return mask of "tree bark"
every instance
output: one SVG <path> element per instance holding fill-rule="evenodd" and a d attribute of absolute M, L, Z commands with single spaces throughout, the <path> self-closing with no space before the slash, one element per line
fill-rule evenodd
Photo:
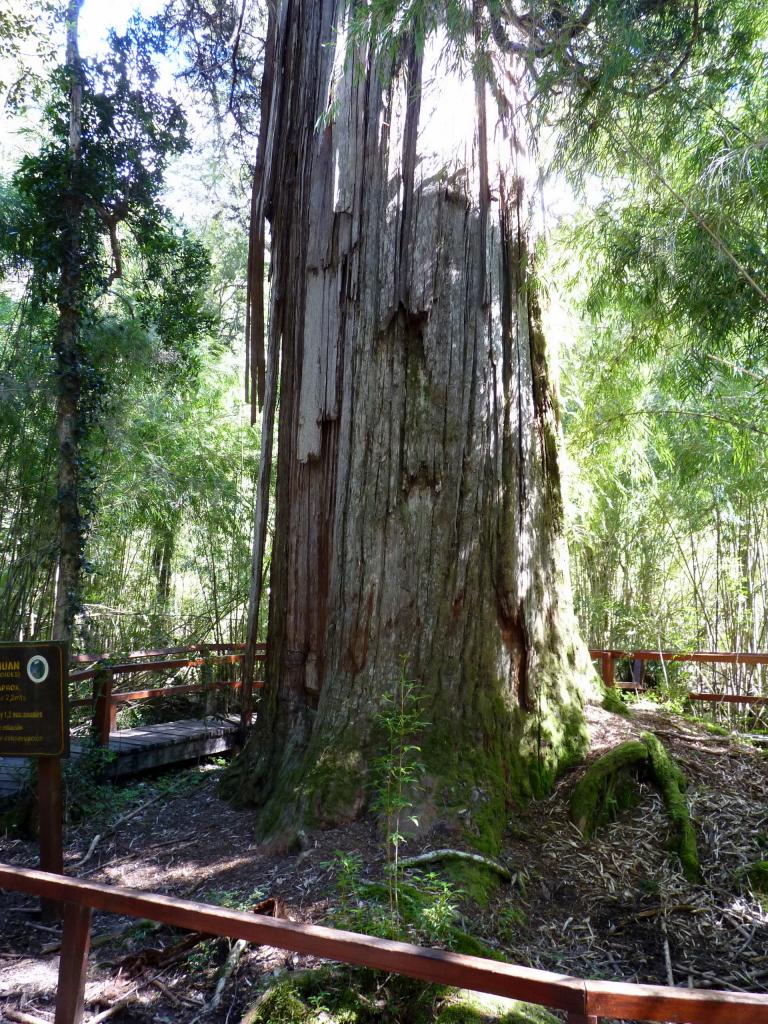
<path fill-rule="evenodd" d="M 83 198 L 80 192 L 82 77 L 78 44 L 78 20 L 82 0 L 69 0 L 67 11 L 67 38 L 66 61 L 70 85 L 70 128 L 69 137 L 70 171 L 68 189 L 63 199 L 66 223 L 61 242 L 61 266 L 57 301 L 59 317 L 54 344 L 55 369 L 57 385 L 56 428 L 58 445 L 57 494 L 58 539 L 59 555 L 52 635 L 57 640 L 70 640 L 75 614 L 78 607 L 83 553 L 83 535 L 79 504 L 80 399 L 82 390 L 82 355 L 80 343 L 82 262 L 80 248 Z"/>
<path fill-rule="evenodd" d="M 504 99 L 477 77 L 448 67 L 441 31 L 429 37 L 422 52 L 406 43 L 395 59 L 375 56 L 367 43 L 348 50 L 348 9 L 343 0 L 283 0 L 278 9 L 264 152 L 263 172 L 254 209 L 263 211 L 271 228 L 270 365 L 280 367 L 275 532 L 272 556 L 266 680 L 253 736 L 224 783 L 224 794 L 261 805 L 263 832 L 281 835 L 305 824 L 326 825 L 354 816 L 366 805 L 371 763 L 378 752 L 378 717 L 407 657 L 407 675 L 417 681 L 427 728 L 416 739 L 428 772 L 416 800 L 422 828 L 439 820 L 461 822 L 471 842 L 488 853 L 496 849 L 510 803 L 547 791 L 562 767 L 582 755 L 586 740 L 581 702 L 593 673 L 572 616 L 558 464 L 559 422 L 533 275 L 532 223 L 536 197 L 517 95 Z"/>

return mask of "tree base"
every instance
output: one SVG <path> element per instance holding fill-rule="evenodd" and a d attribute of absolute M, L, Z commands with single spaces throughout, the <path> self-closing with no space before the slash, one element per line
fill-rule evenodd
<path fill-rule="evenodd" d="M 504 693 L 502 683 L 494 679 L 491 653 L 474 659 L 488 668 L 465 680 L 465 690 L 482 692 L 470 715 L 457 714 L 451 702 L 437 701 L 428 714 L 429 721 L 418 734 L 403 737 L 424 767 L 424 773 L 406 791 L 408 810 L 402 826 L 422 835 L 439 826 L 457 839 L 455 845 L 465 846 L 491 857 L 497 856 L 511 811 L 550 793 L 559 775 L 583 759 L 590 746 L 583 704 L 602 699 L 586 649 L 577 641 L 567 644 L 563 641 L 539 655 L 535 683 L 535 706 L 526 711 Z M 266 730 L 255 730 L 241 754 L 228 768 L 220 785 L 220 796 L 236 806 L 256 806 L 260 811 L 257 828 L 262 839 L 281 849 L 291 849 L 302 830 L 332 827 L 351 821 L 376 802 L 376 766 L 385 752 L 379 713 L 362 720 L 345 722 L 340 729 L 323 733 L 318 730 L 304 742 L 300 727 L 279 750 Z M 409 824 L 412 815 L 419 825 Z"/>

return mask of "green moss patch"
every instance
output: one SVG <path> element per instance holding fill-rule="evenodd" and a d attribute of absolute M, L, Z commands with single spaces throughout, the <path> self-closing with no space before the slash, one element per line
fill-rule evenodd
<path fill-rule="evenodd" d="M 542 1007 L 518 1001 L 464 991 L 461 991 L 447 999 L 434 1018 L 434 1024 L 502 1024 L 557 1024 L 558 1019 Z"/>
<path fill-rule="evenodd" d="M 540 1006 L 462 990 L 451 990 L 392 975 L 384 990 L 380 984 L 382 976 L 366 970 L 336 970 L 322 968 L 302 973 L 290 979 L 278 981 L 259 997 L 241 1020 L 241 1024 L 378 1024 L 383 1020 L 398 1020 L 416 1024 L 558 1024 L 557 1018 Z"/>
<path fill-rule="evenodd" d="M 241 1024 L 294 1024 L 308 1021 L 308 1008 L 293 983 L 278 983 L 261 996 L 250 1010 L 243 1016 Z"/>
<path fill-rule="evenodd" d="M 604 709 L 613 713 L 625 716 L 631 716 L 632 712 L 630 708 L 625 702 L 621 695 L 621 691 L 614 687 L 604 687 L 603 698 L 601 704 Z"/>
<path fill-rule="evenodd" d="M 624 742 L 601 757 L 591 765 L 572 793 L 570 804 L 570 815 L 573 822 L 586 838 L 590 838 L 599 827 L 614 820 L 622 810 L 637 802 L 637 773 L 647 765 L 649 756 L 648 747 L 638 739 Z"/>
<path fill-rule="evenodd" d="M 754 891 L 764 895 L 768 895 L 768 860 L 761 860 L 749 866 L 745 871 L 745 875 Z"/>
<path fill-rule="evenodd" d="M 482 865 L 464 861 L 448 861 L 444 866 L 444 873 L 468 899 L 481 908 L 487 907 L 492 897 L 497 891 L 502 883 L 498 873 Z"/>
<path fill-rule="evenodd" d="M 637 740 L 626 741 L 604 755 L 591 765 L 572 793 L 570 804 L 570 817 L 585 837 L 590 838 L 598 828 L 615 819 L 621 811 L 637 803 L 639 795 L 637 780 L 643 778 L 653 784 L 661 793 L 672 830 L 672 846 L 679 859 L 685 877 L 692 882 L 701 882 L 701 872 L 695 833 L 684 794 L 687 787 L 685 776 L 658 739 L 651 734 L 645 733 Z"/>

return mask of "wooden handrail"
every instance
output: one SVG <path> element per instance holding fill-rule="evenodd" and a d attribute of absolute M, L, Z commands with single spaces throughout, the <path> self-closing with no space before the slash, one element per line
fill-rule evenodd
<path fill-rule="evenodd" d="M 700 701 L 712 703 L 757 704 L 768 704 L 768 697 L 759 695 L 730 694 L 721 694 L 706 692 L 691 691 L 687 695 L 688 699 L 694 701 Z"/>
<path fill-rule="evenodd" d="M 126 653 L 106 652 L 99 654 L 86 653 L 72 654 L 69 659 L 71 664 L 88 664 L 118 657 L 126 659 L 168 656 L 192 652 L 211 651 L 215 652 L 238 651 L 244 651 L 246 647 L 245 643 L 232 642 L 227 643 L 190 644 L 174 647 L 139 650 Z M 257 643 L 254 648 L 258 651 L 266 650 L 266 643 Z"/>
<path fill-rule="evenodd" d="M 216 682 L 207 687 L 202 684 L 197 684 L 174 687 L 153 688 L 137 691 L 114 692 L 111 697 L 112 702 L 116 704 L 136 701 L 197 693 L 201 693 L 208 689 L 230 689 L 237 690 L 242 688 L 242 680 Z M 264 688 L 261 679 L 253 682 L 254 689 Z"/>
<path fill-rule="evenodd" d="M 685 652 L 652 650 L 588 649 L 592 659 L 598 659 L 605 655 L 615 659 L 634 659 L 648 661 L 688 662 L 733 664 L 748 665 L 768 665 L 768 652 L 725 652 L 709 651 Z"/>
<path fill-rule="evenodd" d="M 119 691 L 111 693 L 110 700 L 114 704 L 197 693 L 202 693 L 208 688 L 202 684 L 193 684 L 180 686 L 151 688 L 138 691 Z M 238 690 L 242 688 L 242 680 L 215 681 L 208 689 L 229 689 Z M 93 703 L 93 697 L 69 700 L 69 707 L 90 707 Z M 263 688 L 263 681 L 258 680 L 253 683 L 254 690 Z"/>
<path fill-rule="evenodd" d="M 144 672 L 154 672 L 166 670 L 175 670 L 187 667 L 200 667 L 206 664 L 213 663 L 221 664 L 241 662 L 244 658 L 245 654 L 233 654 L 231 655 L 217 655 L 206 658 L 181 659 L 158 661 L 129 663 L 109 665 L 109 669 L 114 675 L 121 674 L 136 674 Z M 76 682 L 94 678 L 103 666 L 97 666 L 89 669 L 75 672 L 70 672 L 69 679 Z M 264 661 L 264 654 L 256 653 L 254 661 Z"/>
<path fill-rule="evenodd" d="M 426 981 L 527 1001 L 565 1011 L 571 1024 L 596 1021 L 598 1015 L 693 1024 L 753 1024 L 768 1019 L 768 997 L 752 994 L 580 980 L 570 976 L 366 935 L 231 910 L 167 896 L 84 881 L 50 873 L 0 864 L 0 887 L 55 900 L 65 905 L 55 1024 L 81 1024 L 91 913 L 94 909 L 159 922 L 171 926 L 260 944 L 404 975 Z"/>
<path fill-rule="evenodd" d="M 718 663 L 733 665 L 768 665 L 768 652 L 717 652 L 709 651 L 689 653 L 653 650 L 642 650 L 624 651 L 617 649 L 588 649 L 592 660 L 599 660 L 601 664 L 600 670 L 603 681 L 607 687 L 615 687 L 615 662 L 620 659 L 661 662 Z M 760 695 L 746 694 L 723 694 L 695 691 L 691 691 L 687 694 L 688 700 L 715 703 L 754 704 L 768 704 L 768 697 Z"/>
<path fill-rule="evenodd" d="M 212 664 L 235 664 L 244 662 L 245 652 L 234 654 L 217 654 L 204 657 L 109 665 L 97 664 L 87 670 L 69 673 L 69 681 L 74 682 L 94 679 L 94 691 L 92 697 L 71 699 L 69 707 L 94 707 L 94 717 L 92 731 L 101 745 L 107 746 L 110 734 L 117 728 L 116 710 L 119 703 L 204 692 L 210 695 L 214 689 L 242 689 L 242 680 L 220 681 L 215 683 L 204 677 Z M 150 688 L 146 690 L 123 692 L 113 690 L 112 685 L 115 675 L 160 672 L 194 667 L 203 669 L 204 678 L 199 684 Z M 214 646 L 220 649 L 229 645 L 204 645 L 200 648 L 206 654 Z M 263 661 L 266 656 L 260 649 L 255 655 L 254 662 Z M 264 685 L 260 680 L 251 685 L 259 690 Z"/>

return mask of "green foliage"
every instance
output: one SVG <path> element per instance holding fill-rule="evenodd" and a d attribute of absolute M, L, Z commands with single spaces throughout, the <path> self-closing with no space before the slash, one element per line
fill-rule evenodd
<path fill-rule="evenodd" d="M 230 355 L 204 354 L 194 386 L 171 393 L 161 383 L 137 377 L 105 421 L 103 443 L 98 456 L 101 468 L 98 496 L 99 503 L 89 555 L 98 570 L 84 594 L 88 606 L 92 606 L 92 630 L 115 631 L 106 644 L 116 649 L 164 639 L 181 641 L 188 638 L 242 639 L 250 570 L 250 512 L 259 451 L 258 436 L 232 407 L 239 383 Z M 137 609 L 137 615 L 111 617 L 102 606 Z M 174 584 L 174 574 L 184 580 L 182 587 Z"/>
<path fill-rule="evenodd" d="M 216 146 L 222 157 L 231 159 L 233 150 L 237 151 L 240 165 L 250 161 L 257 132 L 266 12 L 263 5 L 256 5 L 247 11 L 238 0 L 167 0 L 158 20 L 183 59 L 180 74 L 202 116 L 209 120 L 213 112 L 216 129 Z"/>
<path fill-rule="evenodd" d="M 125 36 L 112 35 L 109 55 L 101 61 L 82 62 L 78 72 L 83 82 L 81 157 L 73 173 L 69 142 L 69 68 L 56 69 L 50 84 L 50 97 L 43 112 L 41 145 L 37 153 L 24 156 L 12 179 L 17 200 L 16 217 L 3 222 L 0 244 L 7 270 L 31 268 L 30 298 L 43 305 L 56 302 L 65 241 L 67 209 L 61 198 L 66 193 L 80 205 L 83 215 L 80 246 L 82 311 L 87 316 L 95 299 L 119 274 L 117 250 L 109 235 L 124 223 L 138 249 L 151 258 L 167 244 L 167 216 L 157 202 L 169 157 L 187 148 L 186 123 L 180 105 L 156 92 L 157 74 L 153 57 L 163 44 L 152 22 L 135 21 Z"/>
<path fill-rule="evenodd" d="M 580 34 L 576 46 L 598 47 L 613 33 L 617 42 L 602 50 L 609 62 L 585 84 L 558 93 L 556 58 L 545 70 L 540 97 L 549 116 L 558 120 L 559 164 L 586 200 L 576 221 L 549 250 L 559 255 L 562 277 L 571 276 L 571 297 L 583 323 L 565 367 L 565 427 L 570 453 L 580 472 L 571 489 L 571 544 L 579 616 L 594 646 L 730 649 L 766 646 L 763 563 L 767 537 L 763 496 L 766 487 L 765 346 L 768 235 L 764 215 L 767 193 L 765 38 L 768 28 L 765 7 L 740 0 L 696 5 L 658 5 L 638 19 L 640 4 L 596 4 L 592 32 Z M 653 682 L 679 707 L 686 678 L 672 666 Z M 744 688 L 765 685 L 758 674 L 743 669 L 727 683 Z M 708 690 L 727 682 L 713 670 L 695 681 Z"/>
<path fill-rule="evenodd" d="M 188 146 L 183 113 L 177 102 L 159 93 L 154 61 L 167 45 L 158 23 L 134 21 L 102 60 L 83 62 L 84 91 L 82 160 L 77 183 L 83 216 L 78 372 L 82 374 L 77 440 L 84 577 L 75 642 L 87 649 L 125 649 L 193 639 L 242 639 L 250 559 L 250 515 L 259 439 L 238 409 L 239 369 L 234 347 L 242 329 L 245 241 L 211 209 L 211 221 L 200 228 L 215 251 L 212 259 L 203 239 L 175 222 L 159 201 L 166 166 Z M 49 82 L 37 146 L 23 160 L 10 181 L 0 182 L 0 275 L 6 278 L 0 301 L 0 461 L 7 497 L 0 515 L 0 631 L 5 636 L 43 636 L 49 631 L 56 553 L 50 526 L 56 514 L 54 418 L 57 384 L 50 352 L 57 333 L 57 278 L 62 256 L 62 189 L 69 167 L 67 113 L 60 68 Z"/>
<path fill-rule="evenodd" d="M 81 757 L 64 759 L 62 772 L 66 795 L 65 803 L 67 820 L 71 823 L 109 817 L 134 800 L 138 791 L 134 787 L 118 788 L 104 781 L 104 772 L 116 757 L 115 753 L 100 746 L 90 739 L 84 742 Z"/>
<path fill-rule="evenodd" d="M 412 41 L 416 53 L 422 53 L 428 37 L 442 26 L 447 28 L 454 60 L 464 63 L 474 59 L 471 42 L 474 26 L 472 13 L 466 4 L 456 0 L 441 3 L 436 0 L 371 0 L 354 11 L 350 25 L 350 50 L 354 54 L 354 48 L 370 45 L 385 62 L 397 62 Z"/>
<path fill-rule="evenodd" d="M 156 55 L 164 51 L 165 41 L 157 23 L 134 20 L 124 36 L 114 34 L 105 58 L 56 69 L 50 77 L 38 133 L 39 147 L 23 156 L 10 181 L 0 187 L 0 275 L 7 287 L 0 316 L 0 381 L 13 397 L 0 415 L 0 459 L 5 463 L 8 500 L 1 515 L 9 536 L 8 547 L 0 552 L 0 587 L 10 599 L 2 602 L 3 636 L 42 635 L 49 626 L 56 549 L 49 526 L 62 499 L 55 491 L 56 443 L 53 424 L 58 394 L 74 395 L 76 411 L 70 442 L 76 475 L 73 516 L 80 543 L 79 562 L 86 574 L 91 568 L 84 549 L 99 507 L 97 491 L 106 448 L 105 425 L 132 386 L 182 392 L 194 385 L 203 361 L 201 347 L 216 325 L 204 294 L 211 266 L 202 244 L 176 225 L 158 201 L 168 161 L 187 148 L 186 124 L 180 104 L 157 91 Z M 82 136 L 79 157 L 69 151 L 69 86 L 73 74 L 82 82 Z M 74 315 L 74 336 L 65 358 L 59 333 L 64 309 Z M 69 268 L 67 295 L 62 292 L 65 265 Z"/>
<path fill-rule="evenodd" d="M 450 882 L 434 872 L 415 872 L 398 882 L 396 912 L 391 909 L 391 884 L 367 881 L 361 878 L 363 861 L 356 855 L 338 852 L 331 866 L 335 869 L 340 902 L 334 913 L 333 922 L 341 928 L 391 939 L 406 939 L 414 943 L 446 945 L 457 950 L 461 944 L 468 941 L 466 932 L 457 925 L 460 920 L 459 905 L 463 893 Z"/>
<path fill-rule="evenodd" d="M 39 99 L 43 89 L 40 67 L 47 67 L 56 60 L 54 23 L 61 12 L 61 5 L 54 0 L 39 0 L 33 5 L 21 3 L 16 0 L 0 0 L 0 99 L 6 112 L 20 112 L 28 103 Z"/>
<path fill-rule="evenodd" d="M 390 910 L 395 921 L 398 915 L 398 898 L 401 870 L 399 864 L 400 847 L 407 840 L 404 831 L 404 820 L 407 816 L 411 826 L 418 827 L 418 819 L 413 815 L 407 815 L 413 806 L 413 790 L 425 771 L 420 748 L 411 739 L 423 731 L 427 724 L 422 718 L 421 707 L 423 700 L 418 691 L 416 682 L 407 678 L 407 659 L 403 657 L 400 675 L 396 681 L 393 694 L 384 696 L 384 705 L 377 718 L 377 724 L 385 735 L 385 747 L 382 754 L 374 763 L 375 794 L 372 808 L 382 816 L 386 834 L 386 845 Z"/>
<path fill-rule="evenodd" d="M 669 328 L 658 348 L 648 352 L 608 311 L 587 325 L 566 365 L 564 409 L 567 444 L 580 476 L 571 475 L 570 529 L 576 604 L 582 626 L 594 646 L 687 649 L 738 649 L 749 636 L 757 649 L 765 645 L 762 556 L 768 535 L 762 494 L 767 483 L 764 455 L 765 417 L 759 382 L 711 358 L 708 382 L 701 387 L 681 344 L 685 332 Z M 659 669 L 649 678 L 650 685 L 680 700 L 696 684 L 691 668 L 672 664 Z M 754 674 L 742 669 L 742 685 Z"/>
<path fill-rule="evenodd" d="M 745 875 L 754 891 L 763 895 L 768 895 L 768 861 L 762 860 L 749 865 L 745 872 Z"/>
<path fill-rule="evenodd" d="M 116 755 L 92 742 L 87 742 L 82 755 L 65 761 L 63 771 L 66 796 L 66 816 L 70 823 L 86 821 L 108 828 L 114 820 L 158 795 L 169 798 L 188 794 L 207 780 L 209 774 L 195 767 L 182 772 L 174 771 L 159 775 L 150 782 L 132 780 L 126 783 L 108 781 L 105 776 Z"/>

